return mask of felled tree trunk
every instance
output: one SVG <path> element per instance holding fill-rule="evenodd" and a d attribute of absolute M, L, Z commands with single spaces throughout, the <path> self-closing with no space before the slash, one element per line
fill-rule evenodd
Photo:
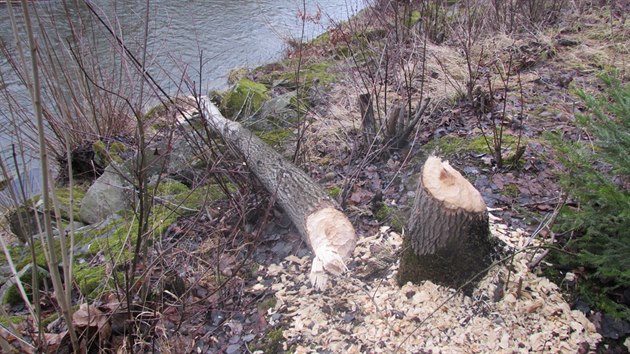
<path fill-rule="evenodd" d="M 454 288 L 458 288 L 464 285 L 471 279 L 488 267 L 490 263 L 493 244 L 489 231 L 488 216 L 485 204 L 479 192 L 457 171 L 437 157 L 429 157 L 424 166 L 420 175 L 414 204 L 409 221 L 409 232 L 404 239 L 404 249 L 398 275 L 398 281 L 401 286 L 409 281 L 416 283 L 426 280 Z M 474 282 L 463 288 L 467 291 L 472 290 Z"/>
<path fill-rule="evenodd" d="M 278 202 L 290 218 L 315 255 L 311 268 L 310 281 L 316 289 L 325 289 L 328 278 L 326 272 L 337 276 L 347 269 L 345 263 L 355 249 L 356 239 L 354 228 L 348 219 L 339 209 L 337 203 L 314 181 L 303 171 L 285 159 L 250 131 L 237 122 L 225 119 L 217 108 L 209 99 L 204 97 L 201 101 L 204 116 L 213 130 L 222 136 L 225 141 L 236 148 L 243 156 L 249 169 L 255 174 L 270 194 L 275 195 Z"/>

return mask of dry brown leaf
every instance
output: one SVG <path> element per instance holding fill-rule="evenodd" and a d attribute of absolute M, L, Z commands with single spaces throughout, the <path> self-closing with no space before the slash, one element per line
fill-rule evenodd
<path fill-rule="evenodd" d="M 48 352 L 51 353 L 56 353 L 58 350 L 61 344 L 68 335 L 68 331 L 64 331 L 61 333 L 44 333 L 44 339 L 46 343 Z"/>
<path fill-rule="evenodd" d="M 94 306 L 90 306 L 86 303 L 80 305 L 80 307 L 72 316 L 73 325 L 78 329 L 95 328 L 101 340 L 105 339 L 110 337 L 112 331 L 110 323 L 107 315 Z"/>

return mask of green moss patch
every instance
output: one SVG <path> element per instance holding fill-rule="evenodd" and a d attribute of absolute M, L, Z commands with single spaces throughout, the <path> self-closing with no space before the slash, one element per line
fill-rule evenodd
<path fill-rule="evenodd" d="M 406 22 L 406 26 L 410 28 L 417 24 L 421 18 L 421 16 L 422 16 L 420 11 L 414 10 L 409 15 Z"/>
<path fill-rule="evenodd" d="M 32 300 L 32 274 L 33 274 L 31 265 L 27 265 L 18 274 L 21 283 L 30 302 Z M 13 306 L 23 303 L 23 299 L 16 284 L 12 284 L 7 290 L 2 301 L 5 304 Z M 49 273 L 43 267 L 37 267 L 37 273 L 38 287 L 42 288 L 49 278 Z"/>
<path fill-rule="evenodd" d="M 301 63 L 296 59 L 287 59 L 278 63 L 262 66 L 254 70 L 254 74 L 259 82 L 261 82 L 270 87 L 278 85 L 291 89 L 296 89 L 299 84 L 300 89 L 307 91 L 315 84 L 327 85 L 333 82 L 338 78 L 334 70 L 335 60 L 329 60 L 311 61 L 303 59 Z M 298 65 L 300 66 L 299 79 L 297 71 Z"/>
<path fill-rule="evenodd" d="M 259 110 L 264 102 L 270 98 L 267 87 L 263 84 L 255 82 L 247 78 L 243 78 L 226 94 L 223 100 L 222 109 L 227 116 L 248 116 Z"/>
<path fill-rule="evenodd" d="M 9 327 L 12 325 L 18 325 L 24 322 L 24 316 L 19 316 L 15 315 L 17 316 L 0 316 L 0 325 L 4 326 L 5 327 Z"/>
<path fill-rule="evenodd" d="M 125 241 L 131 242 L 130 238 L 137 233 L 137 223 L 136 219 L 125 220 L 121 218 L 112 221 L 104 228 L 87 231 L 79 234 L 80 238 L 79 244 L 85 244 L 86 248 L 86 255 L 95 255 L 101 252 L 106 255 L 108 259 L 112 259 L 124 261 L 130 259 L 131 252 L 126 245 L 132 246 Z M 92 233 L 95 237 L 90 240 L 84 239 L 83 234 Z"/>
<path fill-rule="evenodd" d="M 228 74 L 227 80 L 229 84 L 234 84 L 245 78 L 249 70 L 246 68 L 236 68 L 231 70 Z"/>
<path fill-rule="evenodd" d="M 431 141 L 424 146 L 424 149 L 432 153 L 435 153 L 446 156 L 458 153 L 463 150 L 463 138 L 448 135 L 439 139 Z"/>
<path fill-rule="evenodd" d="M 153 107 L 148 110 L 143 119 L 146 121 L 156 117 L 166 112 L 168 109 L 166 105 L 160 103 Z"/>
<path fill-rule="evenodd" d="M 337 186 L 331 186 L 333 187 L 329 187 L 327 190 L 328 195 L 332 198 L 336 198 L 341 194 L 342 190 L 343 189 Z"/>
<path fill-rule="evenodd" d="M 57 188 L 55 190 L 55 195 L 56 199 L 59 203 L 59 206 L 61 217 L 66 220 L 70 220 L 70 212 L 72 212 L 74 220 L 78 220 L 80 217 L 80 203 L 85 195 L 86 191 L 85 186 L 80 185 L 76 185 L 71 190 L 69 187 Z"/>
<path fill-rule="evenodd" d="M 326 44 L 330 43 L 330 35 L 329 31 L 327 31 L 319 35 L 308 44 L 316 46 L 317 45 L 328 45 Z"/>
<path fill-rule="evenodd" d="M 375 214 L 376 219 L 382 222 L 390 225 L 394 230 L 398 232 L 402 232 L 402 230 L 405 226 L 405 218 L 401 211 L 395 207 L 386 204 L 382 204 L 377 210 Z"/>
<path fill-rule="evenodd" d="M 283 334 L 283 330 L 281 328 L 277 328 L 269 331 L 261 340 L 257 347 L 257 349 L 265 353 L 279 353 L 284 352 L 283 348 L 283 344 L 285 341 Z"/>
<path fill-rule="evenodd" d="M 515 184 L 509 184 L 504 186 L 500 193 L 502 195 L 511 198 L 515 198 L 519 196 L 520 192 L 517 185 Z"/>
<path fill-rule="evenodd" d="M 115 284 L 110 284 L 105 272 L 105 266 L 102 265 L 98 266 L 93 266 L 86 264 L 75 266 L 75 281 L 82 295 L 91 300 L 96 299 L 101 292 L 100 290 L 105 290 L 112 287 Z"/>
<path fill-rule="evenodd" d="M 122 154 L 127 151 L 127 147 L 123 143 L 115 141 L 107 144 L 101 140 L 97 140 L 92 144 L 92 148 L 94 152 L 94 160 L 99 166 L 104 167 L 108 165 L 113 161 L 121 165 L 124 161 Z"/>
<path fill-rule="evenodd" d="M 316 83 L 324 85 L 330 84 L 336 80 L 336 75 L 331 71 L 332 61 L 323 61 L 315 63 L 304 65 L 300 69 L 299 76 L 296 70 L 288 71 L 280 75 L 280 79 L 283 79 L 297 87 L 298 85 L 307 89 L 311 87 Z"/>
<path fill-rule="evenodd" d="M 219 200 L 226 198 L 226 194 L 219 184 L 210 184 L 201 186 L 191 189 L 182 183 L 168 179 L 161 182 L 158 186 L 155 194 L 160 204 L 154 208 L 154 213 L 157 214 L 171 212 L 179 216 L 183 216 L 201 208 L 204 205 L 210 204 Z M 231 184 L 226 183 L 227 192 L 236 192 L 236 187 Z"/>
<path fill-rule="evenodd" d="M 269 145 L 273 146 L 281 144 L 287 141 L 292 135 L 291 129 L 277 129 L 270 131 L 255 131 L 255 134 L 262 140 Z"/>
<path fill-rule="evenodd" d="M 481 135 L 471 139 L 464 137 L 460 137 L 452 135 L 447 135 L 439 139 L 430 142 L 425 145 L 425 150 L 431 152 L 436 152 L 442 155 L 447 156 L 468 151 L 478 154 L 484 154 L 491 153 L 486 142 L 486 139 Z M 503 134 L 502 139 L 502 149 L 515 148 L 518 143 L 518 136 Z M 492 136 L 486 136 L 491 148 L 493 145 Z M 522 136 L 520 144 L 525 146 L 526 140 Z"/>

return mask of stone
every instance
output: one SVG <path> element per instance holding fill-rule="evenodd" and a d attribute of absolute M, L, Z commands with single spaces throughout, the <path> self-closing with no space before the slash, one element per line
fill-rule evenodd
<path fill-rule="evenodd" d="M 108 166 L 100 177 L 94 182 L 85 195 L 81 203 L 80 214 L 81 220 L 86 223 L 91 224 L 104 220 L 108 216 L 118 211 L 130 208 L 134 200 L 135 188 L 131 182 L 130 175 L 125 172 L 125 169 L 116 163 L 113 163 Z"/>
<path fill-rule="evenodd" d="M 293 103 L 295 102 L 297 95 L 296 91 L 291 91 L 273 98 L 265 102 L 256 116 L 259 119 L 275 121 L 282 123 L 290 122 L 294 120 L 298 117 L 298 114 L 293 107 Z"/>
<path fill-rule="evenodd" d="M 30 237 L 34 234 L 39 233 L 39 224 L 43 229 L 44 225 L 44 215 L 36 209 L 25 206 L 21 206 L 10 212 L 8 217 L 10 230 L 18 239 L 21 243 L 27 243 Z"/>
<path fill-rule="evenodd" d="M 204 172 L 203 164 L 200 159 L 196 158 L 197 154 L 189 142 L 185 139 L 180 139 L 174 142 L 168 158 L 168 162 L 166 168 L 166 172 L 168 176 L 190 187 L 194 185 L 197 180 L 202 179 Z"/>

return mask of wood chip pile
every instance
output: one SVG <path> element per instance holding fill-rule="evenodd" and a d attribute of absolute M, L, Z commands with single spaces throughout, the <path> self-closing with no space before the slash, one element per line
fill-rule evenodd
<path fill-rule="evenodd" d="M 396 285 L 397 253 L 402 243 L 402 237 L 384 227 L 377 235 L 359 240 L 350 269 L 350 276 L 338 279 L 323 293 L 316 292 L 309 286 L 308 277 L 310 257 L 289 256 L 280 264 L 269 265 L 266 276 L 273 279 L 272 289 L 277 300 L 276 306 L 268 311 L 268 322 L 281 326 L 285 340 L 285 348 L 294 347 L 296 353 L 326 352 L 343 353 L 381 352 L 452 353 L 484 352 L 488 353 L 549 352 L 586 353 L 593 350 L 600 337 L 594 326 L 581 312 L 571 309 L 554 283 L 529 271 L 527 265 L 534 255 L 530 252 L 517 252 L 512 259 L 496 266 L 484 277 L 471 297 L 460 294 L 451 289 L 426 282 L 421 285 L 407 284 L 401 288 Z M 515 251 L 537 243 L 521 230 L 511 230 L 491 217 L 491 233 Z M 264 286 L 257 284 L 253 290 L 260 290 Z"/>

